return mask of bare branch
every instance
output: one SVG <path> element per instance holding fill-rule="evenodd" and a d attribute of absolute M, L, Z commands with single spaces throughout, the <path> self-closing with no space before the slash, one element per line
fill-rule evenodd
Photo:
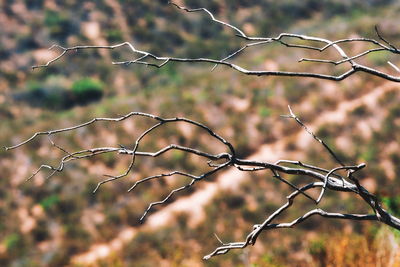
<path fill-rule="evenodd" d="M 236 27 L 230 24 L 217 19 L 214 16 L 210 11 L 205 8 L 199 8 L 191 9 L 186 7 L 180 6 L 175 3 L 170 1 L 169 4 L 171 4 L 178 8 L 187 12 L 198 12 L 202 11 L 208 14 L 213 21 L 228 27 L 236 31 L 239 35 L 243 37 L 247 37 L 245 33 Z"/>
<path fill-rule="evenodd" d="M 107 153 L 130 156 L 130 161 L 125 171 L 118 175 L 104 175 L 106 179 L 99 181 L 93 192 L 94 193 L 104 184 L 128 176 L 136 166 L 138 157 L 151 157 L 156 158 L 172 150 L 177 150 L 189 155 L 195 155 L 208 163 L 208 169 L 199 175 L 179 170 L 170 170 L 136 180 L 127 191 L 131 192 L 141 184 L 159 179 L 180 176 L 188 178 L 188 182 L 184 185 L 170 190 L 163 199 L 150 203 L 139 220 L 144 220 L 154 207 L 164 204 L 178 193 L 188 189 L 204 179 L 230 167 L 249 172 L 268 170 L 272 173 L 272 178 L 290 186 L 294 191 L 286 197 L 287 201 L 278 208 L 260 224 L 256 224 L 243 242 L 224 243 L 215 235 L 221 245 L 204 258 L 208 259 L 214 256 L 224 254 L 233 249 L 240 249 L 255 244 L 261 232 L 276 229 L 293 227 L 316 215 L 329 218 L 352 220 L 367 220 L 380 222 L 400 230 L 400 219 L 383 209 L 377 197 L 361 185 L 354 173 L 364 168 L 366 164 L 346 165 L 323 140 L 319 139 L 293 112 L 289 105 L 289 115 L 283 116 L 293 119 L 309 134 L 322 145 L 339 166 L 329 169 L 297 161 L 281 160 L 273 163 L 239 158 L 232 144 L 205 125 L 196 121 L 181 117 L 165 118 L 142 112 L 132 112 L 116 118 L 98 118 L 70 127 L 53 130 L 36 132 L 31 137 L 4 149 L 13 150 L 32 142 L 42 136 L 46 136 L 52 146 L 63 154 L 56 167 L 43 163 L 27 180 L 31 179 L 45 168 L 51 171 L 47 179 L 62 171 L 69 162 L 90 158 Z M 221 59 L 160 56 L 138 49 L 132 44 L 128 42 L 107 46 L 95 46 L 82 45 L 67 47 L 55 44 L 49 48 L 61 51 L 58 55 L 44 64 L 33 66 L 33 69 L 47 67 L 57 62 L 71 51 L 105 49 L 111 50 L 127 47 L 134 56 L 133 60 L 111 62 L 115 65 L 125 65 L 136 64 L 161 68 L 172 62 L 189 63 L 208 63 L 213 65 L 212 71 L 218 66 L 225 66 L 247 75 L 268 76 L 303 77 L 337 81 L 345 79 L 357 72 L 362 72 L 391 81 L 400 82 L 400 76 L 395 76 L 361 64 L 356 61 L 369 54 L 383 51 L 398 55 L 400 50 L 381 35 L 378 26 L 374 27 L 379 40 L 364 38 L 352 38 L 333 40 L 312 36 L 289 33 L 282 33 L 275 37 L 254 37 L 248 36 L 236 26 L 218 19 L 206 8 L 189 8 L 170 2 L 174 7 L 187 12 L 203 12 L 215 22 L 236 32 L 236 35 L 247 43 Z M 229 62 L 248 48 L 266 46 L 275 42 L 289 48 L 323 52 L 329 49 L 335 51 L 340 60 L 304 58 L 297 60 L 301 62 L 324 63 L 336 65 L 343 65 L 348 68 L 341 74 L 333 75 L 309 72 L 257 70 Z M 143 117 L 156 122 L 143 131 L 131 145 L 129 149 L 123 146 L 86 148 L 72 152 L 56 144 L 52 139 L 52 135 L 67 133 L 89 126 L 100 121 L 117 123 L 133 117 Z M 165 125 L 179 122 L 201 129 L 208 137 L 224 146 L 224 151 L 216 154 L 196 148 L 174 144 L 169 144 L 156 151 L 142 151 L 142 145 L 144 138 Z M 345 192 L 360 196 L 368 207 L 372 210 L 373 214 L 353 214 L 329 212 L 317 207 L 328 190 L 338 192 Z M 279 217 L 292 206 L 297 196 L 304 196 L 312 201 L 316 207 L 290 222 L 278 222 Z M 343 44 L 351 44 L 356 42 L 363 42 L 371 48 L 352 56 L 342 48 Z M 308 191 L 315 188 L 322 188 L 317 199 L 313 198 Z M 299 186 L 292 177 L 296 175 L 305 179 Z M 400 69 L 389 60 L 388 64 L 400 74 Z M 345 170 L 347 175 L 339 174 Z"/>
<path fill-rule="evenodd" d="M 200 175 L 195 175 L 179 171 L 174 171 L 167 174 L 161 174 L 147 177 L 137 181 L 128 191 L 129 192 L 133 190 L 139 184 L 158 178 L 176 175 L 181 175 L 190 178 L 191 182 L 185 186 L 172 190 L 168 196 L 161 201 L 151 203 L 140 220 L 142 221 L 151 209 L 153 207 L 164 203 L 170 199 L 174 194 L 190 187 L 197 181 L 209 176 L 230 165 L 231 165 L 231 158 L 235 156 L 235 151 L 232 145 L 208 127 L 198 122 L 184 118 L 163 118 L 146 113 L 136 112 L 132 112 L 128 114 L 117 118 L 95 118 L 87 122 L 75 126 L 54 130 L 36 133 L 29 138 L 15 145 L 5 148 L 8 150 L 16 149 L 32 141 L 39 136 L 46 135 L 51 144 L 67 155 L 60 159 L 58 168 L 45 164 L 41 165 L 27 180 L 29 180 L 39 173 L 43 169 L 48 169 L 52 170 L 51 174 L 46 178 L 49 178 L 57 172 L 63 171 L 65 164 L 72 160 L 78 160 L 93 157 L 100 154 L 107 153 L 117 153 L 130 156 L 132 157 L 129 165 L 125 172 L 117 176 L 109 175 L 103 175 L 108 178 L 99 182 L 93 191 L 93 193 L 97 192 L 101 185 L 127 176 L 132 169 L 134 165 L 136 157 L 140 156 L 145 157 L 157 157 L 171 150 L 178 150 L 211 160 L 218 160 L 225 159 L 226 162 L 218 165 L 211 170 Z M 55 134 L 73 131 L 83 127 L 86 127 L 99 121 L 114 122 L 119 122 L 134 116 L 146 117 L 159 122 L 144 131 L 136 140 L 132 150 L 122 147 L 103 147 L 86 149 L 70 153 L 65 149 L 56 144 L 50 137 Z M 210 136 L 227 147 L 229 153 L 226 152 L 217 154 L 212 154 L 196 149 L 179 145 L 171 144 L 155 152 L 138 151 L 141 142 L 143 138 L 159 127 L 171 123 L 176 123 L 181 122 L 193 125 L 204 130 Z"/>
<path fill-rule="evenodd" d="M 376 33 L 380 39 L 384 42 L 394 50 L 398 52 L 400 51 L 392 44 L 383 37 L 380 32 L 379 29 L 378 25 L 375 25 L 375 29 Z"/>
<path fill-rule="evenodd" d="M 342 166 L 344 166 L 344 164 L 328 145 L 314 134 L 313 132 L 309 130 L 307 126 L 294 114 L 289 104 L 288 106 L 288 110 L 289 108 L 290 115 L 285 115 L 281 117 L 293 118 L 308 134 L 309 134 L 317 141 L 323 145 L 324 147 L 335 160 L 337 162 Z"/>
<path fill-rule="evenodd" d="M 375 29 L 379 38 L 383 43 L 373 39 L 365 38 L 350 38 L 331 41 L 327 39 L 312 36 L 287 33 L 282 33 L 275 37 L 250 37 L 237 27 L 229 23 L 216 19 L 214 15 L 208 10 L 204 8 L 196 8 L 192 9 L 170 2 L 174 6 L 187 12 L 204 12 L 210 17 L 212 21 L 232 29 L 237 32 L 237 36 L 245 40 L 250 42 L 221 59 L 203 58 L 183 58 L 164 56 L 158 56 L 146 51 L 136 49 L 131 43 L 127 42 L 109 46 L 75 46 L 67 48 L 59 45 L 53 45 L 50 49 L 56 48 L 61 49 L 61 53 L 53 59 L 42 65 L 37 65 L 32 67 L 33 69 L 47 67 L 60 59 L 70 51 L 74 51 L 90 49 L 114 49 L 126 46 L 130 49 L 133 54 L 137 54 L 140 56 L 133 60 L 129 60 L 114 62 L 111 64 L 118 65 L 127 65 L 136 64 L 150 66 L 160 68 L 171 62 L 206 63 L 210 63 L 214 65 L 212 71 L 219 65 L 226 66 L 247 75 L 265 76 L 305 77 L 328 80 L 340 81 L 345 79 L 357 72 L 364 72 L 388 80 L 396 82 L 400 82 L 400 76 L 394 76 L 358 63 L 355 60 L 373 52 L 386 51 L 395 54 L 400 54 L 400 50 L 381 36 L 377 26 Z M 227 61 L 236 56 L 248 48 L 254 46 L 266 45 L 277 42 L 287 47 L 301 49 L 313 50 L 322 52 L 331 47 L 337 52 L 342 59 L 337 61 L 328 59 L 318 59 L 302 58 L 297 61 L 301 62 L 328 63 L 338 65 L 349 63 L 350 67 L 347 71 L 339 75 L 332 75 L 310 72 L 253 70 Z M 353 56 L 349 56 L 340 45 L 346 43 L 352 43 L 354 42 L 363 42 L 372 44 L 379 47 L 370 49 Z M 300 44 L 287 42 L 286 39 L 303 41 L 306 44 Z M 321 43 L 324 46 L 319 46 L 309 45 L 313 42 Z M 160 62 L 159 64 L 147 61 L 148 58 Z"/>
<path fill-rule="evenodd" d="M 392 62 L 388 61 L 387 63 L 398 72 L 400 73 L 400 68 L 393 64 Z"/>
<path fill-rule="evenodd" d="M 352 214 L 332 213 L 326 212 L 318 208 L 310 211 L 299 217 L 291 222 L 287 223 L 272 223 L 272 221 L 280 215 L 292 205 L 295 197 L 299 195 L 299 191 L 295 191 L 287 197 L 287 202 L 279 208 L 265 220 L 262 224 L 254 225 L 253 230 L 247 237 L 245 242 L 237 242 L 225 244 L 217 248 L 211 253 L 205 256 L 204 259 L 209 259 L 214 256 L 228 253 L 232 249 L 242 249 L 250 245 L 254 245 L 259 235 L 262 231 L 280 228 L 290 228 L 304 221 L 314 215 L 318 215 L 329 218 L 343 219 L 354 220 L 373 220 L 378 221 L 377 215 L 361 214 Z M 324 184 L 320 182 L 314 182 L 302 187 L 301 191 L 305 191 L 315 187 L 320 187 Z"/>
<path fill-rule="evenodd" d="M 140 221 L 143 221 L 146 216 L 151 209 L 155 206 L 163 204 L 167 201 L 176 193 L 184 190 L 187 189 L 192 186 L 195 182 L 203 179 L 223 169 L 229 165 L 230 165 L 230 162 L 227 162 L 214 169 L 199 176 L 195 176 L 187 185 L 177 188 L 171 191 L 163 200 L 155 202 L 150 203 L 150 204 L 140 219 Z M 186 175 L 184 176 L 190 177 L 190 175 Z"/>
<path fill-rule="evenodd" d="M 381 222 L 400 230 L 400 219 L 390 214 L 380 206 L 378 199 L 364 188 L 353 175 L 357 171 L 365 167 L 364 163 L 353 166 L 339 166 L 330 170 L 297 161 L 282 160 L 272 163 L 238 158 L 232 145 L 222 137 L 205 125 L 185 118 L 163 118 L 149 114 L 137 112 L 132 112 L 117 118 L 96 118 L 85 123 L 61 129 L 41 132 L 36 133 L 29 138 L 13 146 L 8 147 L 9 150 L 18 148 L 32 141 L 40 135 L 46 135 L 51 144 L 66 155 L 61 158 L 58 168 L 43 164 L 28 179 L 33 177 L 43 169 L 51 169 L 51 173 L 48 177 L 52 176 L 57 172 L 62 172 L 67 162 L 93 157 L 105 153 L 116 153 L 132 157 L 131 162 L 125 173 L 117 176 L 107 176 L 108 178 L 98 183 L 94 192 L 103 184 L 126 176 L 130 172 L 134 165 L 136 157 L 157 157 L 171 150 L 179 150 L 185 153 L 193 154 L 209 161 L 215 161 L 223 159 L 223 163 L 216 164 L 208 163 L 212 169 L 199 175 L 176 170 L 166 173 L 158 174 L 139 179 L 127 191 L 132 191 L 140 184 L 153 180 L 178 175 L 186 177 L 190 180 L 186 185 L 173 189 L 162 200 L 150 203 L 140 219 L 141 222 L 155 206 L 164 204 L 171 199 L 174 195 L 191 187 L 197 182 L 231 166 L 243 171 L 249 171 L 270 170 L 275 178 L 296 190 L 287 197 L 287 202 L 270 215 L 262 224 L 255 225 L 253 231 L 247 236 L 246 241 L 233 243 L 223 244 L 210 254 L 204 257 L 207 259 L 213 256 L 226 253 L 232 249 L 243 248 L 250 244 L 254 244 L 262 231 L 273 229 L 292 227 L 315 215 L 332 218 L 355 220 L 373 220 Z M 54 134 L 59 134 L 76 130 L 90 125 L 98 121 L 118 122 L 134 116 L 146 117 L 158 122 L 142 132 L 136 141 L 132 150 L 123 146 L 115 147 L 102 147 L 86 149 L 74 152 L 70 152 L 56 144 L 50 137 Z M 194 148 L 171 144 L 155 152 L 139 151 L 142 139 L 154 130 L 167 124 L 179 122 L 189 124 L 204 130 L 209 136 L 225 146 L 228 152 L 214 154 Z M 344 214 L 327 212 L 317 208 L 306 213 L 292 222 L 284 223 L 277 223 L 273 222 L 292 205 L 294 200 L 298 195 L 302 195 L 313 201 L 317 205 L 322 199 L 326 190 L 354 193 L 361 196 L 364 200 L 374 211 L 376 215 L 362 214 Z M 280 174 L 297 175 L 317 180 L 300 187 Z M 301 127 L 314 137 L 314 139 L 323 144 L 322 140 L 313 134 L 300 120 L 289 107 L 290 117 L 294 119 Z M 308 190 L 317 187 L 322 187 L 319 197 L 315 199 L 308 194 Z M 346 178 L 336 172 L 340 170 L 347 170 Z M 331 155 L 335 155 L 325 144 L 324 146 Z M 292 166 L 285 166 L 283 164 Z"/>
<path fill-rule="evenodd" d="M 357 171 L 365 167 L 366 166 L 364 163 L 356 166 L 344 166 L 338 167 L 333 169 L 327 173 L 324 179 L 324 184 L 322 188 L 321 192 L 316 202 L 317 202 L 317 205 L 321 200 L 325 191 L 328 182 L 329 176 L 333 173 L 334 173 L 339 170 L 350 170 L 353 172 Z M 345 182 L 345 180 L 342 176 L 341 178 L 344 186 Z"/>

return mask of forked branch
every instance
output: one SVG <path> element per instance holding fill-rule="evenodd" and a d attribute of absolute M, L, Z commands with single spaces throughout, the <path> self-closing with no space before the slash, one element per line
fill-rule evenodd
<path fill-rule="evenodd" d="M 114 45 L 91 46 L 87 45 L 81 45 L 70 47 L 64 47 L 60 45 L 53 45 L 49 49 L 59 49 L 61 53 L 43 65 L 37 65 L 32 67 L 33 69 L 47 67 L 64 57 L 70 51 L 74 51 L 90 49 L 117 49 L 125 46 L 129 48 L 135 57 L 134 59 L 112 62 L 115 65 L 125 65 L 138 64 L 160 68 L 172 62 L 210 63 L 214 65 L 213 69 L 219 65 L 226 66 L 247 75 L 264 76 L 274 76 L 305 77 L 337 81 L 343 80 L 357 72 L 362 72 L 388 80 L 395 82 L 400 82 L 400 76 L 386 73 L 375 68 L 371 68 L 356 61 L 368 54 L 385 51 L 396 55 L 400 54 L 400 50 L 394 45 L 384 38 L 377 26 L 375 29 L 378 39 L 364 38 L 351 38 L 335 40 L 330 40 L 318 37 L 289 33 L 282 33 L 275 37 L 253 37 L 247 35 L 237 27 L 231 24 L 218 19 L 208 10 L 204 8 L 198 8 L 192 9 L 169 2 L 174 6 L 187 12 L 203 12 L 209 16 L 213 22 L 220 24 L 231 29 L 236 32 L 236 36 L 246 41 L 246 44 L 220 59 L 206 58 L 202 57 L 198 58 L 191 58 L 164 56 L 156 55 L 147 51 L 140 50 L 130 42 L 125 42 Z M 244 51 L 248 48 L 258 46 L 266 46 L 273 43 L 278 43 L 287 47 L 292 48 L 324 52 L 330 48 L 334 49 L 341 59 L 337 60 L 314 58 L 300 58 L 297 62 L 329 63 L 327 64 L 337 65 L 348 64 L 348 70 L 338 75 L 332 75 L 313 72 L 287 71 L 256 70 L 233 63 L 229 61 Z M 341 46 L 341 44 L 360 42 L 373 45 L 373 47 L 355 55 L 351 55 Z M 399 73 L 399 68 L 391 62 L 387 63 Z"/>
<path fill-rule="evenodd" d="M 208 127 L 198 122 L 184 118 L 163 118 L 149 114 L 137 112 L 133 112 L 117 118 L 96 118 L 85 123 L 66 128 L 36 133 L 29 138 L 15 145 L 5 148 L 9 150 L 16 149 L 31 142 L 41 136 L 47 136 L 50 144 L 65 154 L 60 160 L 58 166 L 52 166 L 45 164 L 41 165 L 28 179 L 30 179 L 44 169 L 50 169 L 51 171 L 47 178 L 64 169 L 65 165 L 72 161 L 85 159 L 106 153 L 125 155 L 131 157 L 130 163 L 125 172 L 119 175 L 109 175 L 96 186 L 94 193 L 98 190 L 101 185 L 127 176 L 133 172 L 136 157 L 157 157 L 171 150 L 179 150 L 188 154 L 193 154 L 203 159 L 208 163 L 210 169 L 198 175 L 179 170 L 175 170 L 138 179 L 127 191 L 132 192 L 138 185 L 153 180 L 177 176 L 187 177 L 188 181 L 186 185 L 172 189 L 166 197 L 158 201 L 150 203 L 140 219 L 141 222 L 155 206 L 164 204 L 176 194 L 193 186 L 197 183 L 217 173 L 230 167 L 243 171 L 249 171 L 270 170 L 275 178 L 284 183 L 294 190 L 287 198 L 287 202 L 277 209 L 263 222 L 254 226 L 245 241 L 225 244 L 217 248 L 210 254 L 203 258 L 207 259 L 217 255 L 224 254 L 233 249 L 239 249 L 254 244 L 261 232 L 279 228 L 287 228 L 292 227 L 316 215 L 329 218 L 353 220 L 367 220 L 381 222 L 400 230 L 400 220 L 383 209 L 375 196 L 362 187 L 353 174 L 365 167 L 364 163 L 354 166 L 345 166 L 328 146 L 320 139 L 313 134 L 289 108 L 290 115 L 286 116 L 293 119 L 317 140 L 341 165 L 331 170 L 297 161 L 281 160 L 274 163 L 237 158 L 233 145 Z M 129 118 L 139 116 L 154 120 L 155 124 L 143 131 L 132 145 L 133 149 L 120 146 L 116 147 L 101 147 L 89 148 L 73 152 L 69 152 L 54 142 L 50 136 L 74 131 L 82 127 L 86 127 L 99 121 L 114 122 L 120 122 Z M 144 151 L 140 150 L 143 138 L 159 127 L 177 123 L 184 123 L 201 129 L 211 138 L 223 145 L 227 150 L 217 154 L 191 147 L 171 144 L 157 151 Z M 351 214 L 328 212 L 316 207 L 291 222 L 277 222 L 281 214 L 292 206 L 296 197 L 303 196 L 310 200 L 317 206 L 324 196 L 326 190 L 345 192 L 352 194 L 360 195 L 373 212 L 369 214 Z M 310 181 L 302 187 L 289 180 L 292 175 L 302 176 L 304 181 Z M 306 192 L 314 188 L 321 188 L 320 196 L 316 199 Z M 347 170 L 347 176 L 339 175 L 338 170 Z M 283 174 L 290 178 L 283 178 Z"/>

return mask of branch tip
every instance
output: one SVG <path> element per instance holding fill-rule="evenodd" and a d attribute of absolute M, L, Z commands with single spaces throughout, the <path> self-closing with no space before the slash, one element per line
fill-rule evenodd
<path fill-rule="evenodd" d="M 400 68 L 396 66 L 396 65 L 389 61 L 387 61 L 388 64 L 398 72 L 400 73 Z"/>
<path fill-rule="evenodd" d="M 216 238 L 221 244 L 221 245 L 225 245 L 224 244 L 221 239 L 220 239 L 216 233 L 214 233 L 214 235 Z"/>
<path fill-rule="evenodd" d="M 362 163 L 358 165 L 357 168 L 357 169 L 361 169 L 365 167 L 366 167 L 366 163 Z"/>

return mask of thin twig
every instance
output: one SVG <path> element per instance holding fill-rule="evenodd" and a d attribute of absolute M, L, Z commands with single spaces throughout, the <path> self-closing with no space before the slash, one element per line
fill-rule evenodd
<path fill-rule="evenodd" d="M 310 130 L 308 128 L 293 112 L 289 104 L 288 106 L 288 110 L 289 108 L 290 115 L 284 115 L 281 117 L 292 118 L 300 125 L 300 126 L 304 128 L 304 130 L 308 133 L 317 141 L 324 146 L 324 147 L 334 159 L 337 162 L 342 166 L 346 166 L 345 165 L 333 151 L 323 140 L 318 137 Z"/>

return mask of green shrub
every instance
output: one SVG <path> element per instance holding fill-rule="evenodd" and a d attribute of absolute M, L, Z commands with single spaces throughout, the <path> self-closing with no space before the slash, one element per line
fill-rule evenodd
<path fill-rule="evenodd" d="M 107 40 L 111 43 L 122 42 L 123 40 L 123 36 L 121 31 L 117 29 L 112 29 L 106 32 L 106 36 Z"/>
<path fill-rule="evenodd" d="M 13 249 L 19 245 L 21 241 L 21 239 L 20 235 L 16 233 L 12 233 L 5 238 L 3 242 L 8 251 L 9 250 Z"/>
<path fill-rule="evenodd" d="M 397 197 L 384 197 L 383 196 L 382 201 L 389 211 L 395 215 L 396 216 L 400 216 L 400 196 L 395 196 Z"/>
<path fill-rule="evenodd" d="M 74 99 L 77 104 L 86 104 L 93 101 L 99 100 L 103 96 L 103 92 L 104 86 L 100 81 L 90 78 L 84 78 L 82 79 L 77 81 L 73 83 L 71 90 Z"/>
<path fill-rule="evenodd" d="M 20 92 L 14 94 L 14 100 L 27 102 L 32 106 L 55 110 L 69 109 L 76 105 L 82 105 L 101 99 L 103 92 L 104 85 L 98 80 L 90 78 L 85 78 L 75 81 L 70 89 L 65 88 L 65 81 L 57 76 L 54 80 L 48 79 L 44 84 L 34 83 L 28 83 L 27 90 Z"/>
<path fill-rule="evenodd" d="M 57 195 L 52 195 L 47 197 L 40 202 L 40 205 L 46 210 L 48 210 L 53 206 L 59 203 L 60 201 L 59 196 Z"/>
<path fill-rule="evenodd" d="M 380 52 L 374 52 L 376 53 L 371 53 L 367 55 L 367 59 L 373 64 L 379 66 L 386 65 L 388 60 L 389 60 L 389 55 L 388 53 Z"/>
<path fill-rule="evenodd" d="M 370 142 L 370 144 L 366 147 L 364 151 L 362 151 L 360 155 L 360 159 L 366 162 L 371 162 L 376 160 L 378 155 L 378 150 L 377 145 L 372 142 Z"/>
<path fill-rule="evenodd" d="M 14 100 L 18 101 L 22 101 L 27 103 L 31 106 L 36 107 L 40 107 L 53 110 L 60 110 L 67 109 L 73 106 L 74 104 L 71 100 L 69 93 L 61 84 L 56 84 L 46 83 L 42 84 L 36 83 L 29 83 L 24 91 L 14 93 L 13 96 Z"/>
<path fill-rule="evenodd" d="M 245 204 L 245 200 L 242 195 L 237 195 L 227 194 L 225 197 L 224 201 L 225 201 L 229 209 L 236 209 L 241 207 Z"/>
<path fill-rule="evenodd" d="M 264 106 L 263 106 L 258 109 L 258 113 L 260 117 L 265 118 L 271 115 L 271 110 L 268 108 Z"/>
<path fill-rule="evenodd" d="M 46 10 L 45 15 L 44 23 L 49 29 L 50 35 L 54 38 L 63 39 L 67 37 L 72 30 L 72 25 L 65 14 L 51 10 Z"/>
<path fill-rule="evenodd" d="M 30 94 L 28 94 L 32 102 L 31 105 L 36 106 L 41 106 L 50 109 L 59 110 L 69 108 L 73 104 L 68 101 L 68 97 L 65 90 L 63 88 L 55 87 L 54 88 L 48 87 L 41 87 L 30 91 Z"/>

